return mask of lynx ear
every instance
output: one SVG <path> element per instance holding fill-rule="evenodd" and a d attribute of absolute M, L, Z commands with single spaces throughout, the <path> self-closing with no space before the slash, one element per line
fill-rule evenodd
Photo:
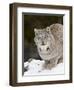
<path fill-rule="evenodd" d="M 50 27 L 47 27 L 46 30 L 48 33 L 51 33 Z"/>
<path fill-rule="evenodd" d="M 39 32 L 38 31 L 35 27 L 34 29 L 35 35 Z"/>
<path fill-rule="evenodd" d="M 34 32 L 38 31 L 36 30 L 38 29 L 34 28 Z"/>
<path fill-rule="evenodd" d="M 49 31 L 50 31 L 50 27 L 46 27 L 46 30 Z"/>

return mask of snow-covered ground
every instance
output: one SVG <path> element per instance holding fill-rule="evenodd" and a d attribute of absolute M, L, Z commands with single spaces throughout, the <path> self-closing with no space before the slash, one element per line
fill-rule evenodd
<path fill-rule="evenodd" d="M 43 67 L 42 67 L 44 63 L 44 61 L 36 60 L 37 59 L 32 59 L 32 61 L 30 62 L 25 62 L 24 64 L 24 68 L 28 67 L 28 70 L 24 72 L 24 76 L 28 75 L 26 76 L 31 75 L 53 75 L 60 74 L 64 74 L 64 63 L 60 63 L 55 67 L 50 70 L 48 69 L 43 69 Z"/>

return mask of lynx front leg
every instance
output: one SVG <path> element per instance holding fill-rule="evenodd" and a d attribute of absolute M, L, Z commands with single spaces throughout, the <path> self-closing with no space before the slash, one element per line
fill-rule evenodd
<path fill-rule="evenodd" d="M 52 58 L 54 59 L 52 59 L 49 61 L 45 61 L 45 65 L 43 66 L 47 69 L 51 69 L 50 70 L 56 66 L 58 62 L 58 59 Z"/>
<path fill-rule="evenodd" d="M 54 59 L 50 61 L 51 67 L 50 66 L 51 69 L 57 65 L 58 61 L 57 57 L 56 59 L 55 57 Z"/>

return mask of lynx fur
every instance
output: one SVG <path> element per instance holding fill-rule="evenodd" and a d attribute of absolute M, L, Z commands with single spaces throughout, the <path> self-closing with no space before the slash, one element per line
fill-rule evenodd
<path fill-rule="evenodd" d="M 63 25 L 58 23 L 54 24 L 53 24 L 43 29 L 34 29 L 35 35 L 34 40 L 37 47 L 38 52 L 40 57 L 41 57 L 41 59 L 45 61 L 45 63 L 43 67 L 44 68 L 51 69 L 57 65 L 58 63 L 63 62 Z"/>

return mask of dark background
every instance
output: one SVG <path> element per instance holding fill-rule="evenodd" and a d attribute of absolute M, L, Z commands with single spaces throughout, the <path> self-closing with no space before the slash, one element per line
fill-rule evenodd
<path fill-rule="evenodd" d="M 24 37 L 24 61 L 26 61 L 30 58 L 40 59 L 41 61 L 41 59 L 38 54 L 36 44 L 35 46 L 34 39 L 34 28 L 41 29 L 39 28 L 43 29 L 41 28 L 47 28 L 45 27 L 52 25 L 50 24 L 58 23 L 63 24 L 63 15 L 59 15 L 47 14 L 39 14 L 41 15 L 37 14 L 35 14 L 31 13 L 33 14 L 29 13 L 31 14 L 23 13 L 24 17 L 23 18 L 24 25 L 23 23 Z"/>

